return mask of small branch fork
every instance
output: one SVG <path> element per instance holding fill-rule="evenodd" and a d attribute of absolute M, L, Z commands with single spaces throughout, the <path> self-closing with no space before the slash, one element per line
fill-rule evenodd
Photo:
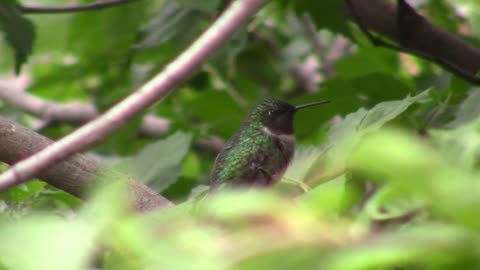
<path fill-rule="evenodd" d="M 480 78 L 475 74 L 471 74 L 454 64 L 444 59 L 440 56 L 431 54 L 426 52 L 414 49 L 402 44 L 408 44 L 409 39 L 414 30 L 417 26 L 426 22 L 426 19 L 420 15 L 404 0 L 397 0 L 397 30 L 399 34 L 398 38 L 399 44 L 394 44 L 386 41 L 372 34 L 367 28 L 351 0 L 345 0 L 346 6 L 351 13 L 353 19 L 358 25 L 362 32 L 364 33 L 374 46 L 379 46 L 406 53 L 415 55 L 438 64 L 444 67 L 448 70 L 464 78 L 473 84 L 480 84 Z"/>

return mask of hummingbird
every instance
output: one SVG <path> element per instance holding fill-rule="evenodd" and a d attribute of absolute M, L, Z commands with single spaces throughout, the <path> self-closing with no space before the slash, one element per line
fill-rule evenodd
<path fill-rule="evenodd" d="M 273 185 L 282 177 L 294 155 L 295 145 L 294 131 L 293 124 L 295 113 L 300 110 L 305 108 L 330 102 L 327 100 L 295 106 L 283 101 L 271 98 L 267 98 L 259 101 L 251 108 L 246 119 L 240 128 L 227 143 L 225 147 L 217 156 L 212 174 L 212 179 L 210 191 L 215 190 L 218 185 L 225 183 L 237 186 L 254 186 L 267 187 Z"/>

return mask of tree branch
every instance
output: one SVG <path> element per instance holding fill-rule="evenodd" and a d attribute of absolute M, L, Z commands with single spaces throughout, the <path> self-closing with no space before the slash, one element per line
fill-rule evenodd
<path fill-rule="evenodd" d="M 58 13 L 63 13 L 84 11 L 91 10 L 97 10 L 106 8 L 116 6 L 133 2 L 138 0 L 109 0 L 105 1 L 102 1 L 81 5 L 66 6 L 62 7 L 44 6 L 20 5 L 16 7 L 24 14 L 35 14 Z"/>
<path fill-rule="evenodd" d="M 480 50 L 473 47 L 453 34 L 438 28 L 418 13 L 404 0 L 397 0 L 398 5 L 395 6 L 383 0 L 372 0 L 368 1 L 356 0 L 345 0 L 345 4 L 344 9 L 347 16 L 359 25 L 362 30 L 375 46 L 381 46 L 419 56 L 440 65 L 468 81 L 474 84 L 480 84 L 480 78 L 477 76 L 480 71 Z M 388 43 L 373 35 L 370 31 L 374 31 L 383 35 L 396 42 L 397 44 Z"/>
<path fill-rule="evenodd" d="M 82 104 L 74 102 L 63 104 L 43 99 L 35 96 L 25 91 L 28 86 L 28 79 L 26 75 L 23 75 L 15 79 L 0 78 L 0 99 L 14 106 L 19 109 L 46 120 L 56 122 L 67 123 L 75 125 L 83 124 L 98 116 L 99 113 L 93 104 Z M 153 115 L 146 115 L 143 120 L 139 131 L 142 135 L 150 137 L 157 137 L 166 133 L 170 127 L 170 121 Z"/>
<path fill-rule="evenodd" d="M 56 165 L 38 175 L 40 179 L 75 196 L 82 198 L 85 196 L 84 192 L 92 181 L 97 177 L 105 174 L 112 175 L 117 175 L 120 177 L 127 177 L 117 172 L 101 167 L 97 162 L 83 155 L 78 154 L 67 160 Z M 53 142 L 45 137 L 15 122 L 0 116 L 0 161 L 11 164 L 28 157 L 38 151 L 45 148 Z M 135 209 L 140 212 L 148 211 L 158 207 L 164 207 L 172 204 L 171 202 L 143 184 L 132 179 L 130 183 L 134 202 Z"/>
<path fill-rule="evenodd" d="M 0 99 L 21 110 L 41 118 L 48 122 L 66 123 L 76 125 L 83 124 L 100 115 L 95 106 L 91 104 L 69 103 L 62 104 L 37 97 L 25 91 L 29 83 L 27 77 L 24 72 L 22 76 L 11 79 L 7 78 L 0 78 Z M 166 119 L 152 115 L 146 115 L 143 119 L 139 131 L 139 135 L 147 137 L 160 137 L 170 130 L 170 121 Z M 198 139 L 195 145 L 202 149 L 205 149 L 214 153 L 218 153 L 223 147 L 224 143 L 220 138 L 213 137 L 209 140 L 205 139 Z"/>
<path fill-rule="evenodd" d="M 130 119 L 166 95 L 179 85 L 204 61 L 227 40 L 232 36 L 235 31 L 239 28 L 265 4 L 268 0 L 237 0 L 232 2 L 217 20 L 190 46 L 160 72 L 130 95 L 103 114 L 66 136 L 35 154 L 13 165 L 0 175 L 0 190 L 5 190 L 15 185 L 25 182 L 46 169 L 102 140 Z"/>

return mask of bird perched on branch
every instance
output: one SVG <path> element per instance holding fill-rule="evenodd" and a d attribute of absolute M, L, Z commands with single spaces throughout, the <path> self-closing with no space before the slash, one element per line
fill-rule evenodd
<path fill-rule="evenodd" d="M 217 157 L 215 163 L 212 175 L 212 182 L 210 187 L 210 191 L 214 190 L 217 186 L 223 183 L 228 183 L 234 185 L 257 186 L 271 186 L 281 178 L 293 157 L 295 148 L 295 143 L 293 123 L 295 114 L 298 110 L 326 103 L 330 101 L 322 101 L 296 106 L 280 100 L 269 98 L 257 102 L 251 109 L 244 123 L 229 141 L 226 146 Z"/>

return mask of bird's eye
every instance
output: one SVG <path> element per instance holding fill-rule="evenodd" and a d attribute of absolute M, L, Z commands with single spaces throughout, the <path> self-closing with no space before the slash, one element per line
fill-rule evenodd
<path fill-rule="evenodd" d="M 273 114 L 273 110 L 269 110 L 267 113 L 269 116 Z"/>

